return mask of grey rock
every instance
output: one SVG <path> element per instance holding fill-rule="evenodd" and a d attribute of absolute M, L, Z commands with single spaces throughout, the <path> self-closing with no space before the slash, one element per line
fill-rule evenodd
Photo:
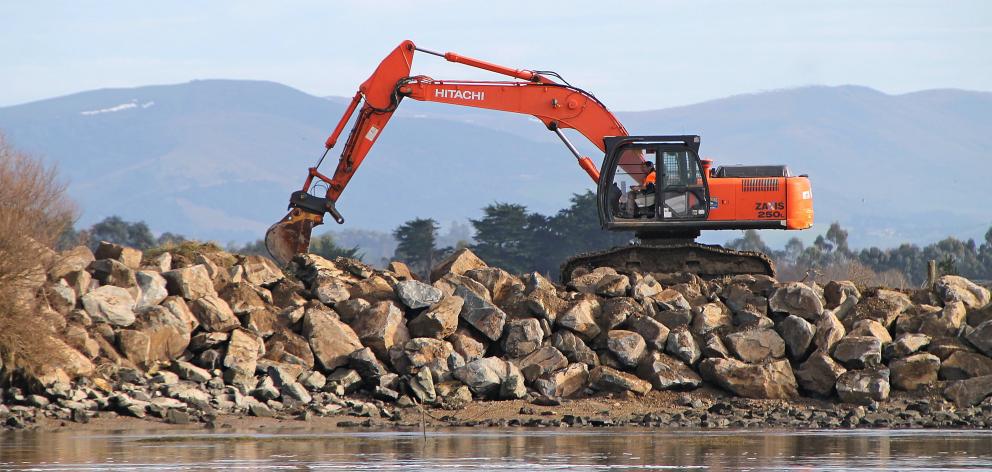
<path fill-rule="evenodd" d="M 970 333 L 966 337 L 966 339 L 983 353 L 988 356 L 992 356 L 992 320 L 988 320 L 980 324 Z"/>
<path fill-rule="evenodd" d="M 730 358 L 732 357 L 728 349 L 725 344 L 717 333 L 710 333 L 704 337 L 701 349 L 701 355 L 705 358 Z"/>
<path fill-rule="evenodd" d="M 642 337 L 649 347 L 659 350 L 664 350 L 666 345 L 670 330 L 663 324 L 648 316 L 640 315 L 635 315 L 627 318 L 626 325 L 628 329 L 637 333 Z"/>
<path fill-rule="evenodd" d="M 839 376 L 847 371 L 844 367 L 823 351 L 816 351 L 809 356 L 806 361 L 801 364 L 799 368 L 795 373 L 800 387 L 805 391 L 823 397 L 827 397 L 831 395 L 834 390 Z"/>
<path fill-rule="evenodd" d="M 405 280 L 397 283 L 395 287 L 395 292 L 400 301 L 409 308 L 414 309 L 424 308 L 435 304 L 441 301 L 442 291 L 432 286 L 416 280 Z"/>
<path fill-rule="evenodd" d="M 898 336 L 894 341 L 883 348 L 883 354 L 886 359 L 895 359 L 908 356 L 919 351 L 928 345 L 931 341 L 931 337 L 924 334 L 905 333 Z"/>
<path fill-rule="evenodd" d="M 82 304 L 88 315 L 96 322 L 105 322 L 120 327 L 127 327 L 135 322 L 135 314 L 133 310 L 135 302 L 130 293 L 123 288 L 114 286 L 102 286 L 87 293 L 81 297 Z"/>
<path fill-rule="evenodd" d="M 536 350 L 541 345 L 544 335 L 544 333 L 538 320 L 534 318 L 524 318 L 522 319 L 515 319 L 506 324 L 505 333 L 503 339 L 503 349 L 507 356 L 514 358 L 525 356 Z"/>
<path fill-rule="evenodd" d="M 889 365 L 891 376 L 891 386 L 896 389 L 910 391 L 936 384 L 941 363 L 939 358 L 929 353 L 920 353 L 892 361 Z"/>
<path fill-rule="evenodd" d="M 871 336 L 844 336 L 835 346 L 833 352 L 834 358 L 850 369 L 863 369 L 878 366 L 881 362 L 881 342 L 878 338 Z"/>
<path fill-rule="evenodd" d="M 751 329 L 730 334 L 725 337 L 726 344 L 739 359 L 751 363 L 759 363 L 771 359 L 775 359 L 783 357 L 785 353 L 785 341 L 772 329 Z"/>
<path fill-rule="evenodd" d="M 621 364 L 627 368 L 633 368 L 637 366 L 646 351 L 646 344 L 643 338 L 635 332 L 623 330 L 612 330 L 607 333 L 607 348 Z"/>
<path fill-rule="evenodd" d="M 136 280 L 141 294 L 136 303 L 136 308 L 141 308 L 149 306 L 157 305 L 168 297 L 168 293 L 165 279 L 157 272 L 141 270 L 136 272 Z"/>
<path fill-rule="evenodd" d="M 492 341 L 497 341 L 501 337 L 507 316 L 502 310 L 463 285 L 458 285 L 453 294 L 463 298 L 464 302 L 459 316 Z"/>
<path fill-rule="evenodd" d="M 422 312 L 407 324 L 411 337 L 429 337 L 439 339 L 443 339 L 454 334 L 458 326 L 458 320 L 464 301 L 461 297 L 453 295 L 441 300 Z"/>
<path fill-rule="evenodd" d="M 823 302 L 820 297 L 810 286 L 797 282 L 784 284 L 776 289 L 768 300 L 770 309 L 775 312 L 787 313 L 798 316 L 811 321 L 817 320 L 824 309 Z"/>
<path fill-rule="evenodd" d="M 212 280 L 206 267 L 201 264 L 191 266 L 172 270 L 160 274 L 167 280 L 167 288 L 170 294 L 177 295 L 188 300 L 195 300 L 207 296 L 217 296 Z"/>
<path fill-rule="evenodd" d="M 872 369 L 870 370 L 850 370 L 840 375 L 836 384 L 836 389 L 839 397 L 843 402 L 865 405 L 869 405 L 875 402 L 885 401 L 888 397 L 890 392 L 889 373 L 888 369 Z"/>
<path fill-rule="evenodd" d="M 598 302 L 585 298 L 580 300 L 567 309 L 556 321 L 559 326 L 566 328 L 578 334 L 588 340 L 595 338 L 601 331 L 596 321 L 597 315 L 600 310 Z"/>
<path fill-rule="evenodd" d="M 700 348 L 692 334 L 685 326 L 672 329 L 669 335 L 665 351 L 686 363 L 692 365 L 698 361 L 701 355 Z"/>
<path fill-rule="evenodd" d="M 963 409 L 980 403 L 986 398 L 992 394 L 992 375 L 987 375 L 969 379 L 952 382 L 943 392 L 944 397 L 953 402 L 958 408 Z"/>
<path fill-rule="evenodd" d="M 642 359 L 637 369 L 637 375 L 641 378 L 650 382 L 655 390 L 684 390 L 697 388 L 702 381 L 699 375 L 683 362 L 660 352 L 654 351 Z"/>
<path fill-rule="evenodd" d="M 586 345 L 584 341 L 571 331 L 567 330 L 558 330 L 552 338 L 552 345 L 566 357 L 571 362 L 576 362 L 583 363 L 590 367 L 595 367 L 599 363 L 598 358 L 593 350 Z"/>
<path fill-rule="evenodd" d="M 557 348 L 550 346 L 545 346 L 514 362 L 520 369 L 526 381 L 531 382 L 552 372 L 566 367 L 568 364 L 568 359 Z"/>
<path fill-rule="evenodd" d="M 598 391 L 613 392 L 620 392 L 629 391 L 643 395 L 651 390 L 651 385 L 650 383 L 635 376 L 606 366 L 601 365 L 592 369 L 589 373 L 588 379 L 590 388 Z"/>
<path fill-rule="evenodd" d="M 803 359 L 809 350 L 816 331 L 815 326 L 803 318 L 795 315 L 789 315 L 776 326 L 778 332 L 784 341 L 790 356 L 794 359 Z"/>
<path fill-rule="evenodd" d="M 796 379 L 787 360 L 780 360 L 764 364 L 750 364 L 734 359 L 709 358 L 702 361 L 699 368 L 702 378 L 707 381 L 715 384 L 737 395 L 750 398 L 777 399 L 786 399 L 798 396 Z"/>

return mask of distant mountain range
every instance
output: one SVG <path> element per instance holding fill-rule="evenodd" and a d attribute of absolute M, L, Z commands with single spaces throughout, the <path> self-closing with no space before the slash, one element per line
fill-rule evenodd
<path fill-rule="evenodd" d="M 306 169 L 318 159 L 327 135 L 347 104 L 341 97 L 315 97 L 274 82 L 206 80 L 183 84 L 89 91 L 0 109 L 0 127 L 17 146 L 58 163 L 84 213 L 79 226 L 86 226 L 111 214 L 146 222 L 156 231 L 171 231 L 203 239 L 242 242 L 260 238 L 267 226 L 284 214 L 288 194 L 302 185 Z M 702 154 L 723 163 L 783 163 L 813 179 L 817 222 L 824 225 L 836 220 L 851 231 L 851 244 L 888 246 L 905 241 L 924 243 L 949 235 L 980 238 L 992 222 L 992 184 L 992 93 L 955 90 L 931 90 L 895 96 L 858 86 L 823 87 L 816 86 L 735 96 L 688 106 L 660 110 L 616 113 L 632 134 L 702 134 Z M 338 203 L 349 228 L 384 232 L 413 217 L 433 217 L 446 224 L 480 216 L 480 208 L 495 201 L 521 203 L 536 211 L 551 213 L 566 205 L 571 194 L 592 186 L 554 136 L 528 116 L 422 103 L 406 100 Z M 584 151 L 598 160 L 598 150 L 578 137 Z M 726 231 L 706 238 L 719 241 L 740 234 Z M 322 169 L 332 173 L 337 149 Z"/>

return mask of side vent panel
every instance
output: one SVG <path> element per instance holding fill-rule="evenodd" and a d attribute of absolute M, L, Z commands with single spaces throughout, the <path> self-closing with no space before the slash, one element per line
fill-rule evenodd
<path fill-rule="evenodd" d="M 751 178 L 749 179 L 742 179 L 742 192 L 754 192 L 779 191 L 779 178 Z"/>

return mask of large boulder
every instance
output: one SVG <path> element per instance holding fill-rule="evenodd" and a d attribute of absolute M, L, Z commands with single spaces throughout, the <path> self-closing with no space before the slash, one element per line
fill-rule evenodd
<path fill-rule="evenodd" d="M 358 372 L 367 386 L 372 387 L 378 386 L 380 379 L 390 372 L 370 348 L 366 347 L 355 351 L 348 355 L 348 367 Z"/>
<path fill-rule="evenodd" d="M 697 308 L 691 324 L 691 329 L 694 334 L 701 336 L 719 328 L 733 325 L 733 318 L 730 309 L 722 303 L 718 302 L 712 302 L 703 305 Z"/>
<path fill-rule="evenodd" d="M 370 347 L 380 359 L 389 359 L 388 350 L 395 345 L 403 346 L 410 338 L 403 313 L 394 303 L 387 301 L 381 301 L 372 305 L 368 311 L 352 320 L 350 325 L 364 346 Z"/>
<path fill-rule="evenodd" d="M 780 360 L 764 364 L 751 364 L 735 359 L 725 359 L 714 358 L 702 360 L 699 369 L 703 379 L 719 386 L 739 396 L 763 399 L 786 399 L 798 396 L 797 385 L 793 372 L 787 360 Z"/>
<path fill-rule="evenodd" d="M 159 273 L 152 271 L 140 270 L 135 273 L 137 284 L 140 290 L 140 295 L 136 302 L 136 308 L 141 308 L 149 306 L 157 305 L 168 297 L 168 292 L 166 286 L 166 280 Z"/>
<path fill-rule="evenodd" d="M 554 347 L 550 346 L 545 346 L 518 360 L 514 361 L 521 370 L 528 383 L 532 382 L 538 378 L 545 376 L 554 371 L 565 368 L 568 364 L 568 360 L 563 353 Z"/>
<path fill-rule="evenodd" d="M 512 320 L 506 324 L 505 333 L 502 343 L 504 353 L 511 358 L 516 358 L 524 356 L 533 352 L 540 347 L 543 339 L 544 333 L 538 320 L 534 318 L 525 318 Z"/>
<path fill-rule="evenodd" d="M 486 267 L 468 270 L 463 274 L 467 277 L 481 284 L 489 293 L 493 302 L 498 305 L 502 304 L 512 296 L 518 293 L 522 293 L 525 288 L 524 283 L 504 270 L 497 268 Z"/>
<path fill-rule="evenodd" d="M 238 387 L 245 393 L 256 385 L 254 375 L 259 356 L 264 352 L 264 346 L 261 339 L 252 333 L 242 329 L 238 329 L 231 332 L 231 336 L 223 362 L 225 368 L 224 379 L 227 383 Z"/>
<path fill-rule="evenodd" d="M 671 330 L 667 340 L 665 352 L 672 355 L 690 365 L 694 365 L 699 359 L 701 355 L 701 350 L 697 342 L 690 331 L 684 326 Z"/>
<path fill-rule="evenodd" d="M 847 403 L 866 405 L 876 402 L 885 401 L 890 394 L 889 369 L 868 369 L 866 370 L 850 370 L 840 375 L 836 384 L 837 393 L 841 400 Z"/>
<path fill-rule="evenodd" d="M 780 312 L 795 315 L 811 321 L 817 320 L 824 308 L 823 303 L 818 294 L 809 286 L 805 284 L 797 282 L 784 284 L 775 289 L 771 296 L 768 300 L 770 309 L 774 312 Z"/>
<path fill-rule="evenodd" d="M 939 378 L 947 380 L 958 380 L 981 376 L 992 375 L 992 359 L 983 355 L 977 353 L 964 351 L 959 351 L 953 353 L 943 360 L 939 370 Z"/>
<path fill-rule="evenodd" d="M 643 358 L 637 368 L 637 375 L 641 378 L 650 382 L 655 390 L 685 390 L 697 388 L 702 381 L 698 374 L 687 365 L 679 360 L 657 351 L 653 351 Z"/>
<path fill-rule="evenodd" d="M 663 351 L 665 348 L 670 331 L 665 325 L 648 316 L 640 315 L 635 315 L 628 318 L 626 322 L 627 329 L 635 332 L 641 336 L 650 348 Z"/>
<path fill-rule="evenodd" d="M 565 398 L 573 396 L 581 392 L 588 384 L 589 371 L 587 365 L 583 363 L 572 363 L 563 368 L 559 369 L 544 376 L 535 382 L 535 388 L 542 394 L 548 397 L 555 398 Z"/>
<path fill-rule="evenodd" d="M 881 362 L 881 342 L 878 338 L 871 336 L 846 336 L 839 341 L 834 347 L 833 354 L 834 358 L 850 369 L 861 369 L 878 366 Z"/>
<path fill-rule="evenodd" d="M 606 366 L 601 365 L 592 369 L 589 373 L 588 379 L 590 388 L 598 391 L 611 392 L 620 392 L 629 391 L 643 395 L 651 390 L 651 385 L 650 383 L 635 376 Z"/>
<path fill-rule="evenodd" d="M 442 261 L 431 270 L 430 275 L 430 280 L 432 283 L 440 279 L 447 274 L 454 274 L 461 275 L 470 270 L 475 269 L 488 267 L 485 262 L 480 259 L 469 249 L 464 248 L 457 251 Z"/>
<path fill-rule="evenodd" d="M 465 285 L 458 285 L 454 291 L 454 295 L 461 297 L 464 301 L 459 317 L 464 320 L 492 341 L 497 341 L 501 337 L 507 316 L 504 312 L 490 301 L 484 298 L 474 291 L 470 289 Z"/>
<path fill-rule="evenodd" d="M 816 322 L 816 330 L 813 341 L 815 348 L 827 352 L 832 352 L 834 345 L 844 337 L 846 333 L 845 327 L 835 315 L 829 310 L 825 310 Z"/>
<path fill-rule="evenodd" d="M 458 325 L 458 318 L 464 302 L 462 298 L 455 295 L 451 295 L 444 298 L 425 310 L 407 324 L 408 329 L 412 337 L 429 337 L 439 339 L 443 339 L 454 334 Z"/>
<path fill-rule="evenodd" d="M 284 275 L 277 265 L 269 258 L 257 255 L 247 255 L 245 256 L 238 256 L 238 263 L 243 269 L 243 278 L 249 283 L 256 286 L 269 286 L 283 279 Z"/>
<path fill-rule="evenodd" d="M 751 329 L 730 334 L 725 337 L 726 344 L 739 359 L 750 363 L 759 363 L 767 360 L 780 358 L 785 355 L 785 341 L 772 329 Z"/>
<path fill-rule="evenodd" d="M 454 377 L 467 385 L 474 395 L 481 398 L 497 398 L 503 382 L 509 374 L 508 362 L 496 357 L 485 357 L 468 363 L 454 371 Z"/>
<path fill-rule="evenodd" d="M 601 309 L 598 318 L 601 331 L 609 331 L 624 323 L 631 316 L 639 313 L 641 309 L 639 304 L 633 298 L 625 297 L 618 297 L 605 300 L 601 305 Z"/>
<path fill-rule="evenodd" d="M 796 373 L 799 385 L 804 391 L 827 398 L 833 392 L 839 376 L 847 371 L 844 367 L 823 351 L 816 351 L 809 356 L 806 361 L 802 363 Z"/>
<path fill-rule="evenodd" d="M 600 305 L 596 300 L 587 298 L 582 298 L 567 309 L 556 321 L 558 325 L 572 331 L 588 340 L 595 338 L 602 331 L 596 321 L 600 310 Z"/>
<path fill-rule="evenodd" d="M 397 283 L 395 287 L 395 292 L 400 301 L 406 306 L 411 309 L 416 309 L 428 307 L 437 303 L 441 300 L 442 294 L 441 290 L 419 281 L 413 280 L 405 280 Z"/>
<path fill-rule="evenodd" d="M 137 283 L 134 270 L 118 261 L 110 259 L 98 259 L 90 264 L 88 269 L 96 280 L 102 285 L 112 285 L 127 288 L 132 288 L 137 287 Z"/>
<path fill-rule="evenodd" d="M 921 317 L 921 326 L 918 328 L 919 332 L 933 337 L 950 337 L 957 336 L 966 323 L 967 311 L 965 304 L 960 301 L 952 301 L 946 303 L 944 307 L 938 312 L 927 313 Z"/>
<path fill-rule="evenodd" d="M 467 325 L 456 329 L 455 333 L 445 338 L 446 341 L 450 342 L 455 350 L 468 362 L 485 356 L 487 348 L 487 341 L 479 338 L 482 336 L 475 334 Z"/>
<path fill-rule="evenodd" d="M 776 325 L 776 329 L 783 340 L 785 344 L 790 357 L 794 359 L 804 359 L 809 349 L 816 331 L 815 326 L 803 318 L 795 315 L 790 315 Z"/>
<path fill-rule="evenodd" d="M 135 322 L 135 314 L 133 310 L 135 303 L 130 293 L 124 288 L 113 286 L 102 286 L 82 296 L 81 300 L 86 313 L 96 322 L 104 322 L 121 327 L 127 327 Z"/>
<path fill-rule="evenodd" d="M 646 344 L 643 338 L 635 332 L 623 330 L 612 330 L 607 333 L 607 350 L 626 368 L 633 368 L 637 366 L 646 351 Z"/>
<path fill-rule="evenodd" d="M 427 368 L 432 372 L 432 376 L 435 380 L 448 378 L 451 372 L 465 364 L 465 359 L 458 353 L 453 345 L 446 341 L 430 338 L 413 338 L 402 346 L 402 350 L 395 348 L 391 351 L 391 361 L 397 372 L 404 374 L 411 374 Z"/>
<path fill-rule="evenodd" d="M 177 295 L 189 300 L 195 300 L 207 296 L 217 296 L 213 282 L 206 267 L 200 264 L 190 266 L 161 273 L 166 280 L 168 292 L 173 295 Z"/>
<path fill-rule="evenodd" d="M 617 280 L 621 276 L 615 269 L 608 267 L 597 267 L 590 272 L 577 276 L 573 276 L 568 283 L 568 288 L 572 289 L 580 293 L 591 294 L 596 294 L 602 285 L 609 285 Z"/>
<path fill-rule="evenodd" d="M 968 341 L 982 352 L 988 356 L 992 356 L 992 320 L 988 320 L 980 324 L 965 337 Z"/>
<path fill-rule="evenodd" d="M 325 371 L 329 372 L 348 363 L 348 355 L 357 350 L 363 348 L 358 336 L 351 327 L 340 321 L 330 309 L 322 306 L 308 308 L 304 316 L 302 333 L 307 339 L 316 360 Z"/>
<path fill-rule="evenodd" d="M 265 345 L 266 349 L 265 358 L 273 361 L 284 363 L 301 365 L 307 370 L 313 369 L 315 362 L 314 354 L 307 339 L 300 335 L 287 329 L 277 330 L 277 331 L 265 341 Z"/>
<path fill-rule="evenodd" d="M 841 306 L 849 299 L 853 298 L 855 305 L 862 296 L 854 283 L 850 281 L 829 281 L 824 287 L 824 297 L 826 301 L 826 308 L 834 310 Z"/>
<path fill-rule="evenodd" d="M 992 375 L 987 375 L 953 382 L 943 391 L 944 397 L 955 403 L 957 407 L 963 409 L 980 403 L 986 398 L 992 394 Z"/>
<path fill-rule="evenodd" d="M 870 336 L 879 339 L 883 347 L 892 341 L 890 333 L 882 324 L 875 320 L 869 319 L 855 321 L 851 329 L 847 334 L 847 336 Z"/>
<path fill-rule="evenodd" d="M 136 322 L 132 325 L 133 329 L 141 331 L 148 337 L 149 345 L 147 360 L 149 364 L 157 362 L 166 363 L 179 358 L 189 345 L 191 337 L 191 331 L 187 322 L 172 311 L 162 306 L 154 305 L 145 308 L 139 311 L 136 317 Z"/>
<path fill-rule="evenodd" d="M 594 367 L 599 364 L 598 358 L 593 350 L 587 346 L 579 336 L 568 330 L 559 330 L 552 336 L 552 343 L 553 347 L 560 351 L 570 362 L 577 363 L 583 363 L 590 367 Z"/>
<path fill-rule="evenodd" d="M 981 308 L 989 304 L 992 300 L 989 290 L 974 283 L 963 277 L 951 275 L 946 275 L 939 278 L 934 285 L 934 291 L 946 304 L 955 301 L 960 301 L 970 308 L 976 309 Z"/>
<path fill-rule="evenodd" d="M 140 266 L 143 254 L 141 250 L 101 240 L 93 256 L 96 259 L 111 259 L 122 263 L 126 266 L 132 269 L 137 270 Z"/>
<path fill-rule="evenodd" d="M 96 259 L 93 253 L 87 246 L 82 245 L 60 252 L 53 262 L 48 271 L 48 276 L 49 280 L 56 281 L 66 277 L 72 273 L 86 272 L 85 269 Z"/>
<path fill-rule="evenodd" d="M 887 359 L 895 359 L 905 357 L 915 353 L 927 346 L 931 341 L 931 337 L 924 334 L 905 333 L 898 336 L 894 341 L 883 348 L 883 357 Z"/>
<path fill-rule="evenodd" d="M 941 363 L 939 358 L 929 353 L 920 353 L 892 361 L 889 365 L 891 373 L 891 386 L 897 389 L 911 391 L 935 384 L 938 378 L 938 373 Z"/>
<path fill-rule="evenodd" d="M 228 304 L 222 299 L 215 295 L 207 295 L 193 301 L 190 307 L 192 312 L 195 316 L 200 324 L 206 331 L 217 332 L 229 332 L 236 328 L 240 327 L 240 322 Z"/>

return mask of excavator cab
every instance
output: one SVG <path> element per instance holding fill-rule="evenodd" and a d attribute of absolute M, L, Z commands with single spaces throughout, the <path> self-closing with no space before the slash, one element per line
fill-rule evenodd
<path fill-rule="evenodd" d="M 633 230 L 639 233 L 678 233 L 680 228 L 690 228 L 708 217 L 710 197 L 705 167 L 698 155 L 699 136 L 630 136 L 605 138 L 606 155 L 601 168 L 598 192 L 600 221 L 604 228 L 611 230 Z"/>

